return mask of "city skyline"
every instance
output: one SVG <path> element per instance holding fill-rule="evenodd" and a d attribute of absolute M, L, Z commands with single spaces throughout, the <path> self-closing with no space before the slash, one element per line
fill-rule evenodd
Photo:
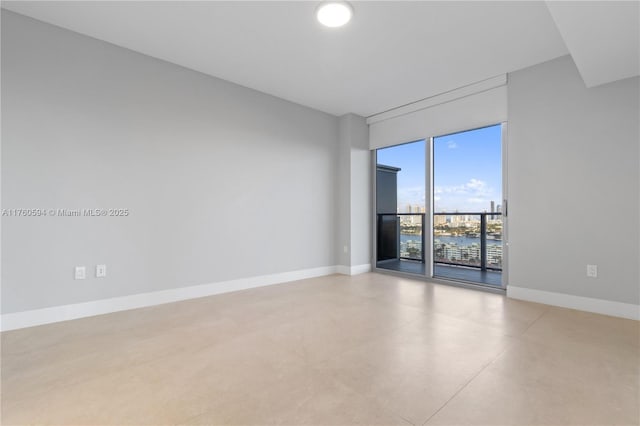
<path fill-rule="evenodd" d="M 496 212 L 502 203 L 502 161 L 501 124 L 487 127 L 433 138 L 433 160 L 434 212 L 491 212 L 492 201 Z M 398 209 L 401 213 L 407 204 L 427 207 L 425 185 L 426 140 L 414 142 L 377 150 L 377 163 L 402 168 L 398 175 Z"/>

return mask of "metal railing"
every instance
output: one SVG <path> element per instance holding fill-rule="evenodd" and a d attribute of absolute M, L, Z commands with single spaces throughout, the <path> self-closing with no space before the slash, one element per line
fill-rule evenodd
<path fill-rule="evenodd" d="M 433 264 L 469 267 L 484 270 L 502 271 L 502 224 L 500 212 L 456 212 L 454 213 L 433 213 Z M 392 258 L 425 262 L 425 213 L 378 213 L 377 217 L 378 227 L 378 261 Z M 462 241 L 454 241 L 461 237 L 465 239 Z M 487 241 L 496 241 L 493 244 Z M 418 222 L 413 218 L 419 218 Z M 383 250 L 386 254 L 382 256 Z"/>
<path fill-rule="evenodd" d="M 502 225 L 500 212 L 462 212 L 454 213 L 434 213 L 433 258 L 435 264 L 441 264 L 476 268 L 484 271 L 489 270 L 502 271 Z M 444 240 L 465 237 L 468 244 Z M 488 245 L 487 240 L 501 242 Z"/>

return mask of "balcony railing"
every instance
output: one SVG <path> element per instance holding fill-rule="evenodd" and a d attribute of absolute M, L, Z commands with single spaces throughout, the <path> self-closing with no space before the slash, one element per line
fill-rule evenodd
<path fill-rule="evenodd" d="M 434 263 L 477 268 L 483 271 L 489 270 L 502 271 L 502 226 L 501 213 L 497 212 L 489 213 L 475 213 L 434 213 L 434 245 L 433 249 Z"/>
<path fill-rule="evenodd" d="M 500 212 L 488 213 L 433 213 L 433 260 L 435 264 L 471 267 L 484 270 L 502 271 L 502 221 Z M 411 260 L 425 262 L 425 213 L 384 213 L 377 215 L 378 229 L 378 261 L 393 259 Z"/>

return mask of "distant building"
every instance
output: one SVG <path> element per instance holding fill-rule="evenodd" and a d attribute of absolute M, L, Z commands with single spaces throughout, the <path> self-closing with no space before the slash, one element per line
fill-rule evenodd
<path fill-rule="evenodd" d="M 435 215 L 433 221 L 434 219 L 434 225 L 443 225 L 447 223 L 447 220 L 445 215 Z"/>

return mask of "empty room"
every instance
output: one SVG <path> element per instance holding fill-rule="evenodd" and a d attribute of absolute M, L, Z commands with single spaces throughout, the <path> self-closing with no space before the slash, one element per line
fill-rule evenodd
<path fill-rule="evenodd" d="M 0 420 L 3 425 L 640 425 L 640 1 L 314 1 L 1 1 L 1 151 Z"/>

